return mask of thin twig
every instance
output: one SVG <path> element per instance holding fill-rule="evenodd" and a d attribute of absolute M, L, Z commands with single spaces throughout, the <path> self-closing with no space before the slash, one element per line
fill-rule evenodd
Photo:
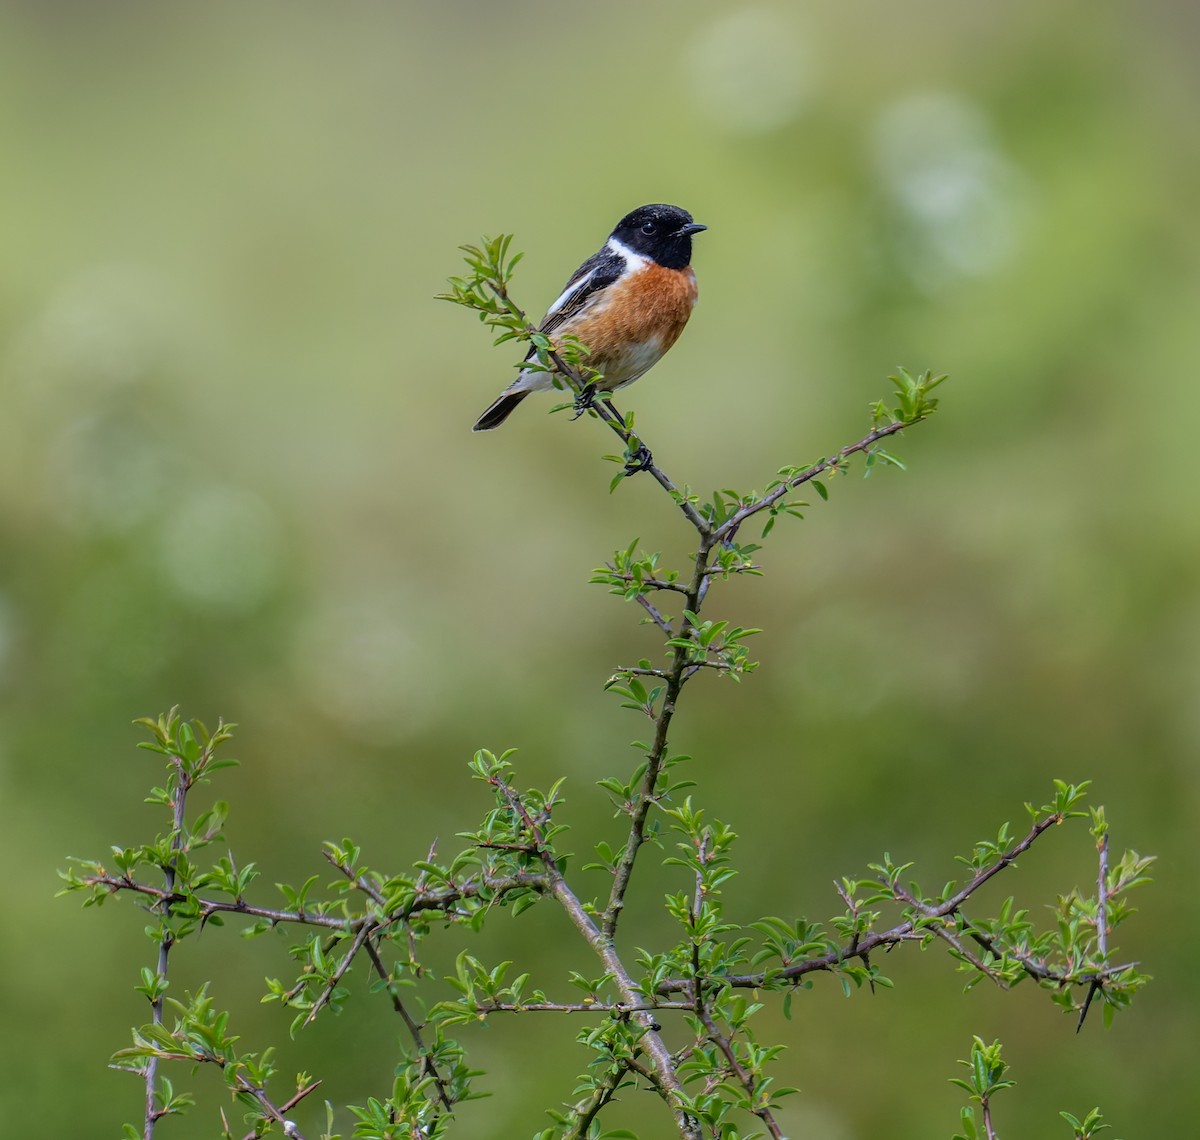
<path fill-rule="evenodd" d="M 794 980 L 816 971 L 827 971 L 852 958 L 865 959 L 875 948 L 886 947 L 918 937 L 918 918 L 910 918 L 886 931 L 870 932 L 861 937 L 856 936 L 849 945 L 801 960 L 778 970 L 721 977 L 722 984 L 734 988 L 757 988 L 763 985 L 769 975 L 772 979 Z M 1008 851 L 979 872 L 958 892 L 929 910 L 927 917 L 944 918 L 957 911 L 963 903 L 995 875 L 1011 865 L 1046 831 L 1063 820 L 1063 813 L 1052 813 L 1036 823 L 1026 835 Z M 657 993 L 687 992 L 691 984 L 688 978 L 665 979 L 657 988 Z"/>
<path fill-rule="evenodd" d="M 749 1111 L 760 1119 L 770 1135 L 775 1140 L 783 1140 L 784 1134 L 769 1107 L 765 1104 L 755 1107 L 754 1102 L 758 1096 L 752 1075 L 741 1065 L 732 1046 L 730 1039 L 723 1035 L 707 1010 L 703 1005 L 699 1005 L 697 1011 L 711 1041 L 715 1044 L 724 1056 L 730 1070 L 747 1094 Z"/>
<path fill-rule="evenodd" d="M 379 977 L 384 982 L 393 1005 L 394 1010 L 404 1022 L 422 1059 L 425 1073 L 432 1078 L 438 1091 L 439 1098 L 447 1112 L 453 1111 L 453 1103 L 443 1079 L 423 1038 L 421 1025 L 411 1016 L 393 984 L 393 977 L 387 970 L 374 943 L 367 941 L 366 950 Z"/>
<path fill-rule="evenodd" d="M 1108 959 L 1108 872 L 1109 838 L 1106 830 L 1098 840 L 1097 913 L 1097 925 L 1096 932 L 1098 955 L 1102 963 Z"/>
<path fill-rule="evenodd" d="M 897 883 L 892 886 L 893 893 L 898 900 L 912 907 L 925 915 L 935 919 L 922 929 L 928 930 L 945 941 L 974 968 L 1003 990 L 1010 989 L 1009 983 L 987 965 L 976 955 L 972 953 L 948 927 L 947 920 L 931 915 L 932 908 L 926 903 L 918 899 L 902 886 Z"/>
<path fill-rule="evenodd" d="M 688 590 L 686 586 L 676 581 L 670 581 L 657 578 L 653 576 L 638 578 L 629 573 L 618 572 L 612 564 L 606 564 L 610 578 L 624 582 L 631 585 L 636 581 L 640 587 L 644 587 L 649 590 L 664 592 L 676 592 L 687 595 Z M 718 569 L 709 573 L 722 573 Z"/>
<path fill-rule="evenodd" d="M 1098 858 L 1096 940 L 1098 955 L 1102 968 L 1107 966 L 1108 942 L 1108 832 L 1104 831 L 1098 841 Z M 1103 988 L 1105 973 L 1099 972 L 1092 980 L 1082 1006 L 1076 1028 L 1077 1033 L 1081 1031 L 1092 1001 Z"/>
<path fill-rule="evenodd" d="M 669 637 L 674 637 L 674 631 L 670 622 L 649 600 L 644 594 L 637 594 L 635 599 L 647 613 L 654 624 L 665 634 Z"/>
<path fill-rule="evenodd" d="M 357 876 L 351 868 L 340 862 L 332 852 L 327 849 L 322 851 L 323 857 L 333 866 L 342 873 L 359 889 L 379 905 L 383 905 L 384 899 L 382 894 L 375 885 L 363 876 Z M 421 883 L 419 879 L 417 888 L 420 892 Z"/>
<path fill-rule="evenodd" d="M 303 1024 L 307 1026 L 313 1022 L 321 1010 L 331 999 L 336 989 L 351 966 L 355 958 L 376 928 L 372 923 L 364 923 L 358 930 L 350 947 L 314 1002 Z"/>
<path fill-rule="evenodd" d="M 713 532 L 713 538 L 726 544 L 730 543 L 743 523 L 752 516 L 775 505 L 789 493 L 831 469 L 839 466 L 841 461 L 857 453 L 868 451 L 878 441 L 915 425 L 926 417 L 922 416 L 909 420 L 899 420 L 875 429 L 858 442 L 844 447 L 831 458 L 824 459 L 785 481 L 762 497 L 740 508 Z"/>
<path fill-rule="evenodd" d="M 282 1115 L 294 1108 L 299 1102 L 318 1088 L 321 1084 L 321 1080 L 315 1080 L 305 1087 L 300 1089 L 286 1102 L 278 1107 L 278 1113 Z M 252 1129 L 242 1140 L 257 1140 L 258 1133 Z M 292 1136 L 298 1136 L 293 1124 Z"/>
<path fill-rule="evenodd" d="M 253 1084 L 240 1074 L 237 1075 L 237 1087 L 239 1091 L 247 1093 L 255 1099 L 263 1109 L 264 1114 L 283 1126 L 283 1135 L 291 1140 L 305 1140 L 303 1135 L 292 1121 L 287 1120 L 284 1114 L 288 1110 L 283 1106 L 275 1106 L 267 1096 L 265 1090 Z M 289 1105 L 296 1103 L 297 1098 L 293 1098 Z"/>
<path fill-rule="evenodd" d="M 457 903 L 475 898 L 486 892 L 499 895 L 518 889 L 544 889 L 544 877 L 538 873 L 519 871 L 499 878 L 483 876 L 446 889 L 418 894 L 408 905 L 380 917 L 379 921 L 384 924 L 402 921 L 415 914 L 431 911 L 451 912 Z M 265 919 L 275 924 L 304 925 L 339 931 L 351 931 L 372 920 L 370 916 L 340 917 L 299 910 L 290 911 L 249 905 L 240 899 L 231 901 L 216 899 L 195 898 L 200 918 L 206 919 L 217 913 L 229 913 Z M 99 874 L 85 877 L 81 880 L 85 885 L 103 887 L 113 893 L 128 891 L 146 896 L 158 903 L 173 903 L 183 901 L 183 896 L 171 889 L 158 888 L 126 877 Z"/>
<path fill-rule="evenodd" d="M 638 852 L 646 837 L 646 824 L 651 807 L 657 800 L 656 792 L 666 754 L 668 733 L 680 692 L 691 673 L 688 668 L 690 651 L 686 644 L 675 645 L 662 702 L 655 724 L 655 735 L 646 759 L 646 767 L 635 798 L 628 810 L 631 818 L 629 834 L 616 867 L 608 903 L 601 920 L 601 930 L 610 943 L 614 938 Z M 700 592 L 705 579 L 711 543 L 707 535 L 702 533 L 694 561 L 694 572 L 684 608 L 694 612 L 698 609 Z"/>
<path fill-rule="evenodd" d="M 319 1080 L 299 1091 L 283 1105 L 277 1107 L 266 1094 L 265 1090 L 249 1081 L 241 1072 L 234 1074 L 234 1091 L 248 1094 L 261 1106 L 264 1115 L 283 1126 L 284 1135 L 292 1140 L 304 1140 L 303 1135 L 292 1121 L 286 1119 L 284 1113 L 296 1104 L 321 1084 Z M 173 1060 L 213 1064 L 224 1073 L 231 1061 L 223 1056 L 206 1050 L 173 1052 L 159 1049 L 156 1057 L 166 1060 Z"/>
<path fill-rule="evenodd" d="M 991 1117 L 990 1102 L 988 1097 L 985 1094 L 981 1099 L 982 1116 L 987 1140 L 996 1140 L 996 1136 Z"/>
<path fill-rule="evenodd" d="M 628 1069 L 640 1076 L 662 1096 L 667 1097 L 667 1093 L 656 1071 L 642 1063 L 636 1057 L 626 1061 Z"/>
<path fill-rule="evenodd" d="M 187 795 L 192 783 L 180 757 L 171 755 L 170 762 L 175 771 L 176 783 L 173 810 L 169 862 L 163 867 L 165 888 L 156 906 L 163 918 L 157 965 L 158 978 L 165 983 L 167 977 L 170 951 L 173 945 L 172 933 L 165 922 L 170 915 L 171 902 L 175 901 L 176 861 L 183 850 L 183 838 Z M 146 1098 L 143 1140 L 152 1140 L 156 1122 L 162 1115 L 156 1106 L 156 1093 L 158 1057 L 151 1054 L 147 1059 L 145 1069 Z M 163 1023 L 164 999 L 161 993 L 152 1001 L 152 1021 L 156 1026 Z"/>
<path fill-rule="evenodd" d="M 599 1113 L 613 1098 L 630 1068 L 631 1062 L 626 1060 L 614 1060 L 612 1069 L 605 1077 L 594 1085 L 590 1099 L 572 1110 L 577 1117 L 571 1131 L 565 1134 L 563 1140 L 581 1140 L 588 1135 L 591 1124 Z"/>
<path fill-rule="evenodd" d="M 623 1016 L 635 1013 L 662 1011 L 693 1011 L 694 1003 L 685 1001 L 668 1001 L 633 1004 L 623 1002 L 600 1002 L 560 1003 L 548 1002 L 499 1002 L 473 1007 L 478 1014 L 543 1012 L 567 1014 L 598 1014 Z"/>

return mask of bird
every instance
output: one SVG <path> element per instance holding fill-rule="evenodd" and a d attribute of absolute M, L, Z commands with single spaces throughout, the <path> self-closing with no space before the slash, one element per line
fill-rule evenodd
<path fill-rule="evenodd" d="M 596 392 L 610 393 L 637 380 L 658 361 L 677 340 L 688 320 L 698 297 L 697 279 L 691 266 L 692 236 L 707 229 L 679 206 L 650 203 L 625 214 L 602 247 L 580 265 L 546 313 L 537 331 L 550 335 L 552 344 L 568 334 L 588 348 L 587 365 L 599 373 L 581 406 L 585 407 Z M 528 393 L 553 389 L 553 372 L 524 366 L 518 376 L 476 420 L 473 432 L 491 430 L 501 425 Z M 525 356 L 526 365 L 537 360 L 536 348 Z"/>

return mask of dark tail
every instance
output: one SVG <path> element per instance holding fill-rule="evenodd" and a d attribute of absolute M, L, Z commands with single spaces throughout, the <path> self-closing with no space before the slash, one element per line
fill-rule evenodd
<path fill-rule="evenodd" d="M 522 400 L 528 395 L 527 391 L 505 392 L 484 411 L 473 426 L 472 431 L 476 432 L 494 429 L 502 424 Z"/>

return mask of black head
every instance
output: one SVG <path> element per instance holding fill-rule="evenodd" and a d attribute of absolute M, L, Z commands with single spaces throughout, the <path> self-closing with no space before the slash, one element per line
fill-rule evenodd
<path fill-rule="evenodd" d="M 706 226 L 694 222 L 690 213 L 678 207 L 664 204 L 653 204 L 641 207 L 626 215 L 614 229 L 612 236 L 633 251 L 651 259 L 667 268 L 680 269 L 687 267 L 690 263 L 693 234 L 705 230 Z"/>

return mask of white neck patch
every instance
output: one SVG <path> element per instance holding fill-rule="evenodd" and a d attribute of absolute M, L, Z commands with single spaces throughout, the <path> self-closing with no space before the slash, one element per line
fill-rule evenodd
<path fill-rule="evenodd" d="M 610 237 L 605 245 L 609 250 L 622 258 L 629 269 L 639 268 L 649 263 L 649 259 L 635 252 L 629 247 L 614 237 Z"/>

